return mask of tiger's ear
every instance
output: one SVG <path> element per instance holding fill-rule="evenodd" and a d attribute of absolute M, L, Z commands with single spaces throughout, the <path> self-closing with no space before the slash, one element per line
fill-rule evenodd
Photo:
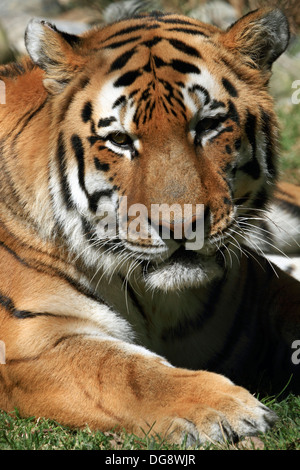
<path fill-rule="evenodd" d="M 84 65 L 85 61 L 83 57 L 79 53 L 79 49 L 81 41 L 81 37 L 58 31 L 54 25 L 42 20 L 32 19 L 28 25 L 25 34 L 25 42 L 27 50 L 33 62 L 46 72 L 44 83 L 45 88 L 51 93 L 60 93 L 72 77 L 76 71 Z"/>
<path fill-rule="evenodd" d="M 222 35 L 220 39 L 223 44 L 234 53 L 237 52 L 242 55 L 245 62 L 264 71 L 270 71 L 273 62 L 284 52 L 288 45 L 289 39 L 289 25 L 286 17 L 282 11 L 278 9 L 262 8 L 249 13 L 236 22 Z"/>

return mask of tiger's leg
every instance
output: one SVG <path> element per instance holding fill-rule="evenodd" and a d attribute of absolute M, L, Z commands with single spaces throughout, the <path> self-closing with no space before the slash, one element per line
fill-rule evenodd
<path fill-rule="evenodd" d="M 91 333 L 71 333 L 70 326 L 65 319 L 46 319 L 37 318 L 25 320 L 27 329 L 29 322 L 34 322 L 30 328 L 34 334 L 38 328 L 41 334 L 49 328 L 57 334 L 48 337 L 47 346 L 40 348 L 38 352 L 22 350 L 12 353 L 8 352 L 6 366 L 2 366 L 0 386 L 1 394 L 0 405 L 7 410 L 17 407 L 24 416 L 45 416 L 74 427 L 81 427 L 87 423 L 93 429 L 107 430 L 116 427 L 140 434 L 141 430 L 161 433 L 165 436 L 170 434 L 172 441 L 179 442 L 187 433 L 191 441 L 209 438 L 219 441 L 226 437 L 247 435 L 266 430 L 274 420 L 274 415 L 243 388 L 234 386 L 230 381 L 222 376 L 202 371 L 196 372 L 171 367 L 159 357 L 140 347 L 111 338 Z"/>
<path fill-rule="evenodd" d="M 191 440 L 211 438 L 220 441 L 224 436 L 247 435 L 266 430 L 274 420 L 274 415 L 243 388 L 234 386 L 230 381 L 222 376 L 202 371 L 195 372 L 173 367 L 155 354 L 133 343 L 133 338 L 129 324 L 106 305 L 83 293 L 75 286 L 63 278 L 35 269 L 8 250 L 1 250 L 1 267 L 3 274 L 0 289 L 0 335 L 6 346 L 6 364 L 0 366 L 0 409 L 11 410 L 16 406 L 23 416 L 45 416 L 76 428 L 88 424 L 91 428 L 105 430 L 115 427 L 138 433 L 143 429 L 147 432 L 152 426 L 152 433 L 171 434 L 171 438 L 178 443 L 186 432 Z"/>
<path fill-rule="evenodd" d="M 226 437 L 249 435 L 266 430 L 274 420 L 274 414 L 261 404 L 244 389 L 233 385 L 229 380 L 219 375 L 203 371 L 195 372 L 172 367 L 160 357 L 139 346 L 112 337 L 82 320 L 48 315 L 20 319 L 7 317 L 11 314 L 5 311 L 4 338 L 7 345 L 6 365 L 0 367 L 0 408 L 11 410 L 16 406 L 23 416 L 45 416 L 74 427 L 80 427 L 87 424 L 93 429 L 107 430 L 115 427 L 140 434 L 142 429 L 146 432 L 160 433 L 164 436 L 169 435 L 171 440 L 179 443 L 186 433 L 191 441 L 211 439 L 219 441 Z"/>

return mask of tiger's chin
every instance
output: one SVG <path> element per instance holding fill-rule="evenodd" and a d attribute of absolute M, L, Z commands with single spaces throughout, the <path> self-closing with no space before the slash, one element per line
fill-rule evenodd
<path fill-rule="evenodd" d="M 143 276 L 147 288 L 153 290 L 158 290 L 166 292 L 175 291 L 180 291 L 185 289 L 203 287 L 214 280 L 220 279 L 224 273 L 224 269 L 217 261 L 216 256 L 204 256 L 196 252 L 186 250 L 182 248 L 177 251 L 167 260 L 155 266 L 154 264 L 150 265 Z"/>

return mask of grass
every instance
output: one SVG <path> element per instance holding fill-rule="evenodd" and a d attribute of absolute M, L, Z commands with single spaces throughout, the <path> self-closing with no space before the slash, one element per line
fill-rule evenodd
<path fill-rule="evenodd" d="M 53 421 L 40 418 L 36 419 L 32 418 L 22 419 L 17 412 L 8 414 L 0 410 L 0 450 L 124 450 L 184 450 L 192 448 L 181 446 L 169 445 L 161 439 L 156 441 L 151 437 L 139 438 L 131 434 L 110 432 L 92 432 L 88 428 L 81 430 L 72 430 Z M 198 449 L 225 450 L 259 450 L 300 450 L 300 397 L 290 395 L 281 402 L 274 399 L 262 400 L 278 414 L 279 419 L 272 430 L 253 439 L 246 439 L 237 444 L 227 443 L 215 445 L 211 444 L 194 448 Z"/>
<path fill-rule="evenodd" d="M 32 418 L 22 419 L 17 412 L 10 414 L 0 411 L 0 450 L 110 450 L 114 449 L 123 450 L 174 450 L 184 449 L 186 446 L 171 446 L 162 440 L 154 441 L 152 437 L 146 436 L 142 439 L 126 433 L 104 432 L 92 432 L 87 428 L 83 430 L 71 430 L 53 421 L 40 418 L 36 419 Z M 279 419 L 274 428 L 264 435 L 260 435 L 255 439 L 246 439 L 238 444 L 227 443 L 220 445 L 209 444 L 201 448 L 212 449 L 244 449 L 285 450 L 300 450 L 300 398 L 290 395 L 282 401 L 269 398 L 263 401 L 278 414 Z M 277 110 L 281 128 L 281 150 L 280 167 L 282 178 L 293 183 L 300 184 L 300 104 L 281 107 Z M 177 5 L 177 0 L 173 0 L 173 4 Z M 288 88 L 287 96 L 292 92 Z M 292 52 L 297 54 L 298 50 Z"/>

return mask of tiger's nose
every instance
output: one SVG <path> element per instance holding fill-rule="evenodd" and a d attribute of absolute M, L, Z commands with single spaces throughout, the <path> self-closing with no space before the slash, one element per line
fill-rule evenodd
<path fill-rule="evenodd" d="M 163 240 L 172 239 L 180 243 L 185 243 L 193 240 L 198 239 L 198 242 L 202 241 L 202 245 L 204 240 L 205 222 L 205 214 L 204 207 L 201 207 L 201 211 L 198 207 L 196 212 L 191 215 L 186 217 L 176 218 L 175 217 L 171 220 L 167 218 L 162 218 L 158 221 L 154 222 L 154 227 L 160 236 Z M 151 222 L 153 227 L 153 219 Z M 200 247 L 196 249 L 200 249 Z"/>

